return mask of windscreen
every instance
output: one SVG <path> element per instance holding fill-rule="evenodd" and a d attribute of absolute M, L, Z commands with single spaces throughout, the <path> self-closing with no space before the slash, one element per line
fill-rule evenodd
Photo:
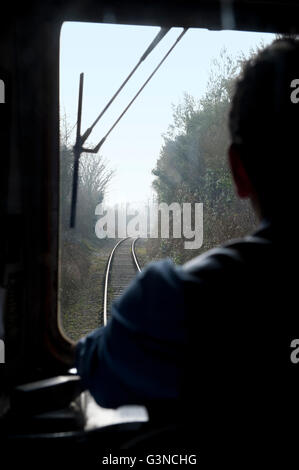
<path fill-rule="evenodd" d="M 174 28 L 167 30 L 158 27 L 68 22 L 62 26 L 60 45 L 60 243 L 59 309 L 60 322 L 67 336 L 75 341 L 110 320 L 112 303 L 151 261 L 167 258 L 180 265 L 216 246 L 254 231 L 258 222 L 249 201 L 237 197 L 227 158 L 229 145 L 228 116 L 235 83 L 246 61 L 274 40 L 274 35 L 248 32 Z"/>

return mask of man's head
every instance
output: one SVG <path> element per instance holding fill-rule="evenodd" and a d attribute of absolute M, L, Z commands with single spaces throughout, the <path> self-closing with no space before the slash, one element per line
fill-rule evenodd
<path fill-rule="evenodd" d="M 299 154 L 299 141 L 297 137 L 299 130 L 299 104 L 292 103 L 291 94 L 294 90 L 291 86 L 291 82 L 295 79 L 299 79 L 299 40 L 287 38 L 276 40 L 247 63 L 240 77 L 237 82 L 229 116 L 229 127 L 232 141 L 229 151 L 229 157 L 232 171 L 240 197 L 250 197 L 258 212 L 265 216 L 272 216 L 278 205 L 290 200 L 295 191 L 295 185 L 298 179 L 295 170 Z"/>

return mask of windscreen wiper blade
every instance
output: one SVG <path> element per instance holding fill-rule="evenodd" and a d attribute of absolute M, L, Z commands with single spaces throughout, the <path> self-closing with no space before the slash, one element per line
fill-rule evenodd
<path fill-rule="evenodd" d="M 142 91 L 163 63 L 182 38 L 186 32 L 187 32 L 188 28 L 184 28 L 182 32 L 178 37 L 174 43 L 161 60 L 145 82 L 143 84 L 139 90 L 126 107 L 111 127 L 106 134 L 100 141 L 93 149 L 82 149 L 83 151 L 91 153 L 97 153 L 105 141 L 108 136 L 116 126 L 121 119 Z"/>
<path fill-rule="evenodd" d="M 105 106 L 93 123 L 85 132 L 82 137 L 81 143 L 83 144 L 89 136 L 95 126 L 105 113 L 118 95 L 123 88 L 136 71 L 141 64 L 158 44 L 168 32 L 171 28 L 164 28 L 162 27 L 154 39 L 143 54 L 136 65 L 132 70 L 124 81 L 112 97 Z"/>

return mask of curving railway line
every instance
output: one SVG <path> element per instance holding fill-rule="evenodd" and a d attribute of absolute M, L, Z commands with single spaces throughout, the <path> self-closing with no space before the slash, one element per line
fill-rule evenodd
<path fill-rule="evenodd" d="M 135 245 L 137 238 L 133 239 L 129 237 L 118 241 L 113 248 L 110 253 L 107 264 L 104 283 L 104 289 L 103 310 L 101 318 L 101 324 L 105 326 L 109 318 L 109 311 L 112 301 L 121 294 L 131 281 L 141 269 L 135 250 Z"/>
<path fill-rule="evenodd" d="M 104 291 L 103 308 L 100 314 L 100 326 L 105 326 L 109 318 L 109 311 L 112 301 L 119 295 L 120 295 L 130 282 L 141 269 L 135 251 L 135 245 L 137 238 L 133 239 L 129 237 L 120 240 L 116 243 L 110 252 L 106 268 L 104 280 Z M 106 425 L 117 424 L 130 421 L 148 421 L 148 416 L 145 408 L 138 406 L 124 406 L 119 409 L 113 410 L 106 410 L 97 404 L 88 391 L 84 391 L 84 405 L 86 417 L 86 422 L 85 427 L 87 430 Z"/>

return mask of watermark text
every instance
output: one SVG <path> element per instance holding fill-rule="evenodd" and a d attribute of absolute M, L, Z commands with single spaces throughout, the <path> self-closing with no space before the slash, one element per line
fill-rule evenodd
<path fill-rule="evenodd" d="M 1 78 L 0 81 L 0 104 L 4 104 L 5 102 L 5 85 L 3 80 Z"/>
<path fill-rule="evenodd" d="M 95 215 L 100 216 L 95 225 L 95 232 L 97 237 L 101 239 L 106 238 L 123 238 L 130 237 L 153 238 L 185 238 L 184 249 L 199 249 L 203 243 L 203 203 L 197 203 L 194 204 L 186 203 L 181 204 L 174 202 L 169 205 L 165 203 L 153 204 L 150 206 L 142 205 L 137 208 L 133 205 L 128 204 L 124 205 L 116 205 L 112 207 L 107 207 L 103 204 L 98 204 L 95 210 Z"/>
<path fill-rule="evenodd" d="M 0 364 L 4 364 L 5 362 L 5 345 L 3 340 L 1 338 L 0 341 Z"/>

